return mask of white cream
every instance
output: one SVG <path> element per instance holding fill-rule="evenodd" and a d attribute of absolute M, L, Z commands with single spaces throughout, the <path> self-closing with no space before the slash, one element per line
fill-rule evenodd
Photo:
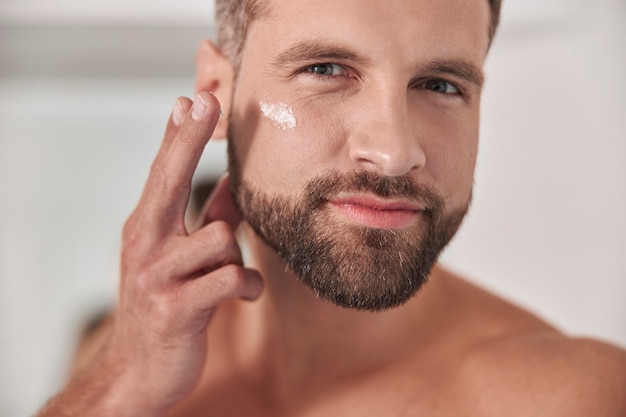
<path fill-rule="evenodd" d="M 295 116 L 291 107 L 283 103 L 269 103 L 261 101 L 259 104 L 260 105 L 260 109 L 264 116 L 270 120 L 274 126 L 282 130 L 293 130 L 297 125 L 297 121 Z"/>

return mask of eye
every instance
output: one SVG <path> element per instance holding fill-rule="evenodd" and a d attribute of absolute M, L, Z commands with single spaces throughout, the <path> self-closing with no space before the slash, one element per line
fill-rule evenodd
<path fill-rule="evenodd" d="M 438 79 L 432 79 L 434 80 L 429 80 L 425 82 L 421 85 L 421 88 L 432 91 L 437 93 L 455 95 L 461 94 L 459 90 L 456 86 L 451 83 L 444 80 Z"/>
<path fill-rule="evenodd" d="M 346 70 L 341 66 L 337 64 L 331 63 L 321 63 L 319 64 L 315 64 L 308 66 L 305 70 L 310 73 L 314 75 L 325 76 L 338 76 L 346 74 Z"/>

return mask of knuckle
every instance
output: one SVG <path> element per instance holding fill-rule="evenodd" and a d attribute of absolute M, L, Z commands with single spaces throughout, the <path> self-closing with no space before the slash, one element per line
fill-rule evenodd
<path fill-rule="evenodd" d="M 223 268 L 225 273 L 228 277 L 228 279 L 235 283 L 240 283 L 245 281 L 245 272 L 243 267 L 238 265 L 229 264 Z"/>
<path fill-rule="evenodd" d="M 162 293 L 160 292 L 149 293 L 151 310 L 152 315 L 160 324 L 166 328 L 171 328 L 176 321 L 180 318 L 180 314 L 181 306 L 176 302 L 176 298 L 167 292 Z"/>
<path fill-rule="evenodd" d="M 159 276 L 153 267 L 144 267 L 139 270 L 135 275 L 133 280 L 133 284 L 135 288 L 139 293 L 148 294 L 154 294 L 155 283 L 159 281 Z"/>
<path fill-rule="evenodd" d="M 185 307 L 179 303 L 171 291 L 152 291 L 143 295 L 143 308 L 140 313 L 140 319 L 145 322 L 150 331 L 154 332 L 160 339 L 167 340 L 174 334 L 181 324 L 181 320 Z"/>
<path fill-rule="evenodd" d="M 158 278 L 151 273 L 144 271 L 134 277 L 132 290 L 129 292 L 133 296 L 126 301 L 132 303 L 136 306 L 140 306 L 137 312 L 139 315 L 138 319 L 150 323 L 154 326 L 153 330 L 167 331 L 176 327 L 177 322 L 182 319 L 185 308 L 185 304 L 180 302 L 176 289 L 174 285 L 159 285 Z"/>
<path fill-rule="evenodd" d="M 219 221 L 210 224 L 203 234 L 203 245 L 209 249 L 210 246 L 214 265 L 224 266 L 230 264 L 242 264 L 242 257 L 240 248 L 233 231 L 227 223 Z"/>
<path fill-rule="evenodd" d="M 225 248 L 230 248 L 236 244 L 236 240 L 233 232 L 230 226 L 226 222 L 222 221 L 215 221 L 208 225 L 208 230 L 210 233 L 213 243 Z"/>
<path fill-rule="evenodd" d="M 223 292 L 229 293 L 235 291 L 241 287 L 246 283 L 246 278 L 245 273 L 243 267 L 236 265 L 230 264 L 225 266 L 220 269 L 220 275 L 219 284 Z"/>
<path fill-rule="evenodd" d="M 194 131 L 188 128 L 184 129 L 182 129 L 178 134 L 176 138 L 176 141 L 183 145 L 187 146 L 188 145 L 194 145 L 197 141 L 197 132 Z"/>
<path fill-rule="evenodd" d="M 163 258 L 153 258 L 137 259 L 134 262 L 134 268 L 129 269 L 129 277 L 135 290 L 148 293 L 166 289 L 173 281 L 169 279 L 172 274 L 171 265 Z"/>

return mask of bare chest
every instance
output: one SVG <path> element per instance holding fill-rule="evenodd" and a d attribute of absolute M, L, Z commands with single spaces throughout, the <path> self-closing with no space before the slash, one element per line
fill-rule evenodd
<path fill-rule="evenodd" d="M 374 416 L 406 416 L 455 417 L 466 414 L 467 410 L 463 396 L 457 395 L 454 382 L 442 375 L 417 377 L 410 372 L 395 372 L 372 376 L 355 377 L 345 381 L 330 383 L 326 386 L 318 384 L 300 387 L 288 398 L 283 398 L 279 401 L 261 385 L 248 383 L 235 378 L 224 380 L 196 393 L 181 403 L 168 417 L 226 417 L 230 416 L 287 417 L 357 416 L 361 417 Z"/>

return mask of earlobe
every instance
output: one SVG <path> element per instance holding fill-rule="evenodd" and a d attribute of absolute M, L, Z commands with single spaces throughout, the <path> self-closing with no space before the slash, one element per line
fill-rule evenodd
<path fill-rule="evenodd" d="M 229 59 L 210 41 L 205 39 L 200 43 L 197 54 L 196 61 L 196 75 L 195 92 L 204 91 L 212 92 L 219 100 L 223 113 L 220 118 L 213 134 L 213 139 L 222 139 L 227 137 L 229 113 L 232 100 L 232 91 L 234 76 L 234 69 Z"/>

